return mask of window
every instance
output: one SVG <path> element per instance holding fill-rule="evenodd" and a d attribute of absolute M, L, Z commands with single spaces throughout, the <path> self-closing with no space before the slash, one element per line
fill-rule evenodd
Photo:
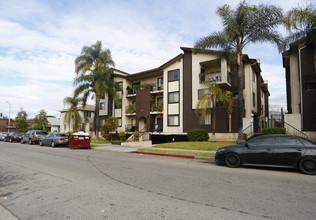
<path fill-rule="evenodd" d="M 250 146 L 255 147 L 270 146 L 272 146 L 273 138 L 274 137 L 260 137 L 252 139 L 247 142 Z"/>
<path fill-rule="evenodd" d="M 123 82 L 118 82 L 119 88 L 120 86 L 119 91 L 123 91 Z"/>
<path fill-rule="evenodd" d="M 253 107 L 257 106 L 255 104 L 255 93 L 253 91 Z"/>
<path fill-rule="evenodd" d="M 168 103 L 179 103 L 179 92 L 170 92 L 168 95 Z"/>
<path fill-rule="evenodd" d="M 305 83 L 305 90 L 308 91 L 312 90 L 316 90 L 316 82 L 312 82 L 310 83 Z"/>
<path fill-rule="evenodd" d="M 105 110 L 105 102 L 101 102 L 100 105 L 100 110 Z"/>
<path fill-rule="evenodd" d="M 118 99 L 120 100 L 114 101 L 115 103 L 115 109 L 121 109 L 122 107 L 122 99 Z"/>
<path fill-rule="evenodd" d="M 122 118 L 116 118 L 118 122 L 118 127 L 122 127 Z"/>
<path fill-rule="evenodd" d="M 157 83 L 158 87 L 157 90 L 162 90 L 163 88 L 163 78 L 159 78 L 157 79 Z"/>
<path fill-rule="evenodd" d="M 288 147 L 292 145 L 298 146 L 302 146 L 303 148 L 303 144 L 301 142 L 294 138 L 286 137 L 276 137 L 275 140 L 275 145 L 280 146 L 284 146 Z"/>
<path fill-rule="evenodd" d="M 201 125 L 211 125 L 211 114 L 207 114 L 203 117 L 200 113 L 200 115 L 198 115 L 198 123 Z"/>
<path fill-rule="evenodd" d="M 168 80 L 169 82 L 174 81 L 180 80 L 179 79 L 179 69 L 175 70 L 173 70 L 168 72 Z"/>
<path fill-rule="evenodd" d="M 168 126 L 179 126 L 179 115 L 169 115 L 168 118 Z"/>
<path fill-rule="evenodd" d="M 86 115 L 88 118 L 91 118 L 91 113 L 92 112 L 88 111 L 87 110 Z"/>
<path fill-rule="evenodd" d="M 104 125 L 105 123 L 105 119 L 101 119 L 100 122 L 100 127 Z"/>
<path fill-rule="evenodd" d="M 163 105 L 163 97 L 157 97 L 157 107 L 162 107 Z"/>
<path fill-rule="evenodd" d="M 200 100 L 201 97 L 206 94 L 210 94 L 209 89 L 199 89 L 198 92 L 198 99 Z"/>

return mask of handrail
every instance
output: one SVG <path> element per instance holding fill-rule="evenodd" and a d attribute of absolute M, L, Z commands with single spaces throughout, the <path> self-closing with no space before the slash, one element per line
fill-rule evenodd
<path fill-rule="evenodd" d="M 254 136 L 253 135 L 253 122 L 251 122 L 251 124 L 247 127 L 244 129 L 243 128 L 243 133 L 247 134 L 247 139 L 248 137 L 248 135 L 246 131 L 250 129 L 250 137 Z"/>
<path fill-rule="evenodd" d="M 285 128 L 285 126 L 284 127 L 286 130 L 287 133 L 293 135 L 299 136 L 307 139 L 308 137 L 306 134 L 294 127 L 286 122 L 283 122 L 285 123 L 283 124 L 288 126 L 295 131 L 292 133 L 289 132 L 287 128 Z"/>

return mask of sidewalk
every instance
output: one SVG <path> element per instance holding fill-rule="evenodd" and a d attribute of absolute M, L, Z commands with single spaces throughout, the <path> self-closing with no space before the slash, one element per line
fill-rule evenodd
<path fill-rule="evenodd" d="M 136 152 L 139 149 L 150 149 L 155 150 L 174 151 L 183 151 L 190 152 L 209 153 L 216 153 L 216 151 L 195 150 L 181 149 L 162 148 L 150 147 L 125 146 L 108 144 L 94 144 L 95 145 L 100 145 L 100 147 L 91 147 L 94 149 L 99 150 L 103 150 L 119 152 L 131 153 L 144 154 L 161 156 L 180 157 L 184 158 L 197 159 L 203 159 L 210 160 L 214 161 L 214 158 L 210 157 L 192 156 L 188 156 L 169 154 L 154 153 Z"/>
<path fill-rule="evenodd" d="M 0 219 L 3 220 L 1 219 L 6 220 L 19 220 L 19 218 L 18 218 L 12 213 L 4 207 L 2 206 L 4 205 L 0 204 Z"/>

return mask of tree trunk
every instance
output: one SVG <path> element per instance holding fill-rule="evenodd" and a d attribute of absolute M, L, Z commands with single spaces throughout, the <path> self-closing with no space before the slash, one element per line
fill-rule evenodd
<path fill-rule="evenodd" d="M 216 108 L 216 104 L 213 100 L 212 105 L 213 103 L 212 110 L 212 131 L 211 142 L 216 142 L 215 136 L 216 124 L 216 113 L 215 106 Z"/>
<path fill-rule="evenodd" d="M 236 142 L 239 144 L 243 142 L 244 142 L 243 135 L 243 114 L 244 110 L 243 103 L 243 68 L 242 53 L 240 53 L 240 55 L 238 57 L 238 62 L 237 66 L 238 74 L 238 137 Z"/>
<path fill-rule="evenodd" d="M 99 140 L 99 134 L 100 122 L 99 118 L 100 102 L 100 97 L 98 96 L 96 96 L 96 101 L 94 117 L 94 128 L 96 140 Z"/>
<path fill-rule="evenodd" d="M 231 133 L 231 112 L 229 115 L 229 133 Z"/>

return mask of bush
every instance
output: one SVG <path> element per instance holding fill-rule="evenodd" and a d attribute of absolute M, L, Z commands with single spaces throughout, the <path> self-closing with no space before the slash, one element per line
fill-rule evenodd
<path fill-rule="evenodd" d="M 284 128 L 276 127 L 273 127 L 269 128 L 264 128 L 262 129 L 262 133 L 263 135 L 274 134 L 286 134 L 286 129 Z"/>
<path fill-rule="evenodd" d="M 111 117 L 107 119 L 104 125 L 100 128 L 101 134 L 101 135 L 105 140 L 109 140 L 110 138 L 110 132 L 113 132 L 117 129 L 118 125 L 118 121 L 115 117 Z"/>
<path fill-rule="evenodd" d="M 116 145 L 121 145 L 121 141 L 119 140 L 113 140 L 112 139 L 111 144 Z"/>
<path fill-rule="evenodd" d="M 140 132 L 136 131 L 134 133 L 134 141 L 139 141 L 139 133 Z"/>
<path fill-rule="evenodd" d="M 203 129 L 193 129 L 189 131 L 188 130 L 187 135 L 189 140 L 192 141 L 208 141 L 209 139 L 208 131 Z"/>
<path fill-rule="evenodd" d="M 119 138 L 121 142 L 127 141 L 126 140 L 126 133 L 122 131 L 122 132 L 119 133 Z"/>

